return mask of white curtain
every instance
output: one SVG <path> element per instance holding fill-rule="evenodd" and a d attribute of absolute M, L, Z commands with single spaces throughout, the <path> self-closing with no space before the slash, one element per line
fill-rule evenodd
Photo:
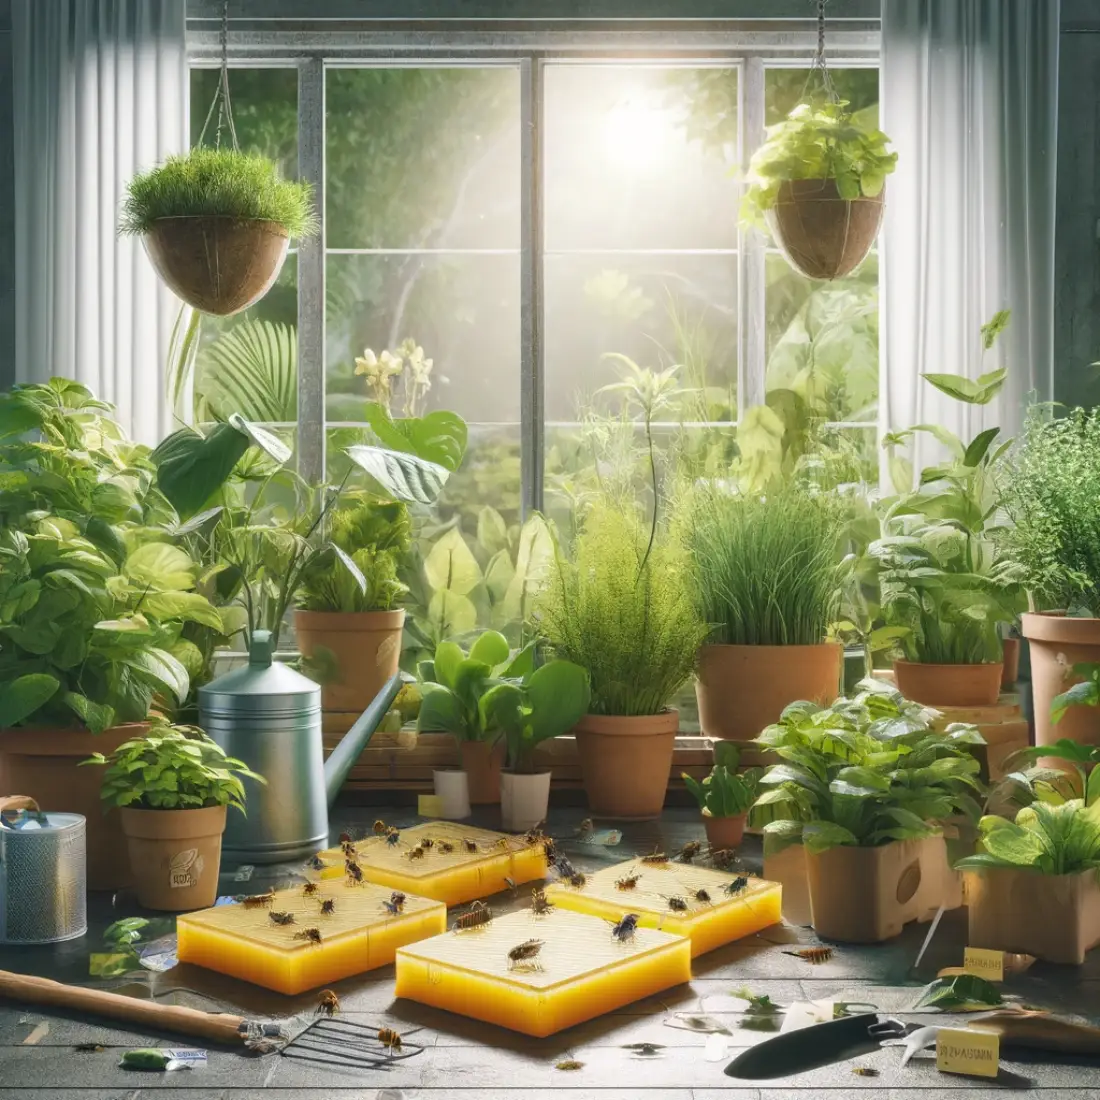
<path fill-rule="evenodd" d="M 184 0 L 13 0 L 13 19 L 16 245 L 16 381 L 40 381 L 59 374 L 85 383 L 100 397 L 115 404 L 121 421 L 136 439 L 153 444 L 169 429 L 165 377 L 166 350 L 179 303 L 159 282 L 137 239 L 116 236 L 120 202 L 131 175 L 187 148 L 187 72 Z"/>
<path fill-rule="evenodd" d="M 925 422 L 942 425 L 968 440 L 984 428 L 1000 425 L 1007 435 L 1018 430 L 1029 395 L 1040 401 L 1053 398 L 1053 297 L 1059 0 L 882 0 L 881 124 L 899 155 L 897 172 L 889 178 L 881 253 L 882 299 L 880 424 L 886 432 Z M 1010 378 L 999 399 L 985 407 L 965 405 L 942 395 L 920 377 L 921 372 L 958 373 L 973 378 L 998 366 L 1007 366 Z M 1012 309 L 1011 325 L 993 350 L 982 357 L 979 327 L 1002 307 Z M 915 471 L 941 457 L 937 443 L 924 435 L 915 442 L 911 455 Z"/>

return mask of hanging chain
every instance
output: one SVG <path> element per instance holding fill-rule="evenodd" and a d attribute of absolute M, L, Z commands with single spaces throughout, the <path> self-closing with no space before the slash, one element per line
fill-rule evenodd
<path fill-rule="evenodd" d="M 229 0 L 223 0 L 223 6 L 220 36 L 221 60 L 219 81 L 210 107 L 197 143 L 200 147 L 216 108 L 217 120 L 215 130 L 215 148 L 220 149 L 222 129 L 224 125 L 228 130 L 234 151 L 240 151 L 232 115 L 229 86 L 228 45 L 228 22 Z"/>
<path fill-rule="evenodd" d="M 828 0 L 814 0 L 816 8 L 817 20 L 817 48 L 804 85 L 801 99 L 805 101 L 806 91 L 815 75 L 819 78 L 822 87 L 831 101 L 836 102 L 839 97 L 828 70 L 825 51 L 825 11 Z"/>

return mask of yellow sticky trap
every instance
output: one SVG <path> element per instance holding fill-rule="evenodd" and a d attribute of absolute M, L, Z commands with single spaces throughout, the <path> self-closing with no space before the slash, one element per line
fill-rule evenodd
<path fill-rule="evenodd" d="M 512 836 L 466 825 L 448 822 L 432 822 L 401 830 L 395 843 L 390 844 L 385 836 L 370 837 L 355 844 L 357 861 L 368 881 L 454 905 L 462 904 L 509 888 L 508 878 L 519 884 L 544 878 L 548 870 L 542 843 L 528 843 L 523 836 Z M 326 867 L 321 872 L 322 879 L 344 877 L 345 855 L 342 849 L 331 849 L 319 854 Z M 422 853 L 413 859 L 416 850 Z"/>
<path fill-rule="evenodd" d="M 431 794 L 432 795 L 420 794 L 418 797 L 418 816 L 433 818 L 438 818 L 442 816 L 443 806 L 443 800 L 439 795 Z"/>
<path fill-rule="evenodd" d="M 690 980 L 690 945 L 685 938 L 646 928 L 637 929 L 631 942 L 618 942 L 607 922 L 577 913 L 558 909 L 538 918 L 529 910 L 512 913 L 470 931 L 452 932 L 402 948 L 396 955 L 396 995 L 537 1037 L 544 1037 Z M 508 951 L 531 939 L 542 941 L 535 965 L 509 967 Z"/>
<path fill-rule="evenodd" d="M 993 1033 L 967 1029 L 941 1028 L 937 1034 L 936 1047 L 937 1068 L 944 1072 L 986 1077 L 996 1077 L 999 1069 L 999 1036 Z"/>
<path fill-rule="evenodd" d="M 393 962 L 398 947 L 436 935 L 446 929 L 446 907 L 438 901 L 407 895 L 399 914 L 389 913 L 383 903 L 390 901 L 392 890 L 364 883 L 354 887 L 341 880 L 318 882 L 316 892 L 306 896 L 301 885 L 275 892 L 272 903 L 266 906 L 224 905 L 181 916 L 177 919 L 177 958 L 287 994 L 295 994 Z M 272 922 L 270 913 L 292 913 L 294 922 L 285 926 Z M 297 937 L 312 927 L 322 935 L 319 944 Z M 330 915 L 321 910 L 325 900 L 334 903 Z"/>
<path fill-rule="evenodd" d="M 588 875 L 584 887 L 576 888 L 561 882 L 547 888 L 547 895 L 554 905 L 617 922 L 626 911 L 639 914 L 641 927 L 660 929 L 689 938 L 692 958 L 781 921 L 781 885 L 747 875 L 744 887 L 730 894 L 727 890 L 739 875 L 670 861 L 662 864 L 647 864 L 637 859 Z M 638 881 L 628 890 L 616 884 L 627 882 L 636 875 Z M 686 907 L 676 910 L 677 899 Z"/>
<path fill-rule="evenodd" d="M 964 964 L 963 969 L 965 973 L 979 976 L 991 982 L 1000 982 L 1004 980 L 1005 957 L 1004 952 L 997 950 L 966 947 L 964 954 Z"/>

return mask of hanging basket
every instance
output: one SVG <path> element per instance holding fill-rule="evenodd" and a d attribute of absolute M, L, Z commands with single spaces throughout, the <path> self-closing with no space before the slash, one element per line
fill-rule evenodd
<path fill-rule="evenodd" d="M 222 316 L 238 313 L 260 299 L 270 288 L 279 274 L 288 251 L 289 237 L 283 226 L 273 221 L 239 219 L 226 216 L 186 216 L 157 219 L 143 237 L 146 251 L 160 277 L 179 298 L 201 312 Z"/>
<path fill-rule="evenodd" d="M 834 179 L 812 179 L 787 181 L 781 185 L 775 205 L 765 212 L 765 218 L 777 245 L 793 268 L 812 279 L 830 280 L 846 276 L 861 263 L 872 247 L 880 227 L 884 206 L 884 191 L 875 196 L 848 200 L 840 197 Z"/>

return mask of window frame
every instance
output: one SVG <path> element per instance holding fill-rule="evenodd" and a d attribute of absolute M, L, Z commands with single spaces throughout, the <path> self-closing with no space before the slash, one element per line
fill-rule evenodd
<path fill-rule="evenodd" d="M 817 48 L 816 30 L 803 24 L 748 21 L 620 21 L 615 25 L 466 25 L 454 20 L 444 29 L 377 23 L 367 30 L 343 23 L 324 30 L 309 24 L 272 28 L 271 24 L 241 20 L 230 24 L 228 59 L 233 68 L 296 68 L 298 73 L 298 177 L 314 183 L 321 231 L 298 244 L 298 360 L 297 462 L 300 475 L 317 483 L 325 477 L 326 427 L 325 403 L 325 74 L 328 69 L 363 67 L 485 66 L 502 65 L 519 69 L 521 142 L 520 284 L 520 381 L 521 512 L 524 517 L 544 507 L 545 410 L 543 197 L 541 176 L 545 71 L 552 63 L 709 65 L 738 69 L 739 163 L 743 168 L 764 138 L 766 68 L 807 67 Z M 766 241 L 762 234 L 737 230 L 738 322 L 738 415 L 764 401 L 766 360 Z M 829 30 L 828 64 L 834 68 L 879 67 L 878 21 L 849 21 Z M 220 35 L 200 22 L 188 35 L 190 68 L 213 68 L 221 63 Z M 844 422 L 829 426 L 878 430 L 878 424 Z M 705 254 L 710 250 L 686 248 L 685 253 Z"/>

